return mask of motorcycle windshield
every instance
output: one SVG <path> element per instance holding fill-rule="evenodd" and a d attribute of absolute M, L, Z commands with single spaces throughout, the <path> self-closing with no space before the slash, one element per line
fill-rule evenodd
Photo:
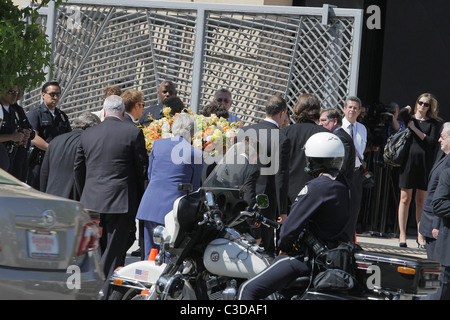
<path fill-rule="evenodd" d="M 246 170 L 248 170 L 249 158 L 246 153 L 241 143 L 237 143 L 231 147 L 229 151 L 225 155 L 216 165 L 208 177 L 202 185 L 202 190 L 203 189 L 214 194 L 215 201 L 223 213 L 226 222 L 230 221 L 238 215 L 240 211 L 244 210 L 249 204 L 243 199 L 246 189 L 245 185 Z"/>

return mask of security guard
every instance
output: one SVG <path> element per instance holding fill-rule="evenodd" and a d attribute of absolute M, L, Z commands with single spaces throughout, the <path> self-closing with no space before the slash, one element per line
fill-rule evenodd
<path fill-rule="evenodd" d="M 281 228 L 278 246 L 283 253 L 278 256 L 269 267 L 256 276 L 245 282 L 240 286 L 238 300 L 253 300 L 262 299 L 292 283 L 297 277 L 309 275 L 311 271 L 311 267 L 305 258 L 304 253 L 293 250 L 294 246 L 307 224 L 310 231 L 322 243 L 330 249 L 336 247 L 342 242 L 354 242 L 354 237 L 358 210 L 351 198 L 355 191 L 353 183 L 344 176 L 339 174 L 344 158 L 344 147 L 341 141 L 336 135 L 326 132 L 320 132 L 311 136 L 305 144 L 305 154 L 307 162 L 305 171 L 316 178 L 306 183 L 298 195 L 287 218 Z"/>
<path fill-rule="evenodd" d="M 34 139 L 31 141 L 32 145 L 29 157 L 28 178 L 27 183 L 34 188 L 39 190 L 40 182 L 40 170 L 42 161 L 49 142 L 55 137 L 61 134 L 72 131 L 69 120 L 66 114 L 57 107 L 60 100 L 61 92 L 61 88 L 58 82 L 53 81 L 43 84 L 42 91 L 43 103 L 37 107 L 28 112 L 27 117 L 36 134 Z"/>
<path fill-rule="evenodd" d="M 6 92 L 0 92 L 0 99 L 2 118 L 3 120 L 0 125 L 1 159 L 1 167 L 21 180 L 22 177 L 18 175 L 19 171 L 19 163 L 24 163 L 26 156 L 26 148 L 32 133 L 31 127 L 23 110 L 17 103 L 19 92 L 17 86 L 13 86 Z"/>

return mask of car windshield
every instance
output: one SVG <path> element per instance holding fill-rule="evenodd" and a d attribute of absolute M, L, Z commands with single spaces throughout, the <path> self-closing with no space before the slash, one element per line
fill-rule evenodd
<path fill-rule="evenodd" d="M 20 185 L 21 185 L 21 182 L 17 179 L 3 170 L 1 168 L 0 171 L 0 184 Z"/>

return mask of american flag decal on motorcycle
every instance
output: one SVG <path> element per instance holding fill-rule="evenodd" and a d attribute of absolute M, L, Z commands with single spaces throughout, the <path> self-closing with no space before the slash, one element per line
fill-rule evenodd
<path fill-rule="evenodd" d="M 135 279 L 139 280 L 148 281 L 149 272 L 144 270 L 136 269 L 135 272 Z"/>

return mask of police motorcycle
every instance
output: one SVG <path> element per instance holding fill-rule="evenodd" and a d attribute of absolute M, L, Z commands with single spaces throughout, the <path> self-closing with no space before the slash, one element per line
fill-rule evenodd
<path fill-rule="evenodd" d="M 241 283 L 257 274 L 270 265 L 270 258 L 255 244 L 255 240 L 249 233 L 249 228 L 262 224 L 276 229 L 280 225 L 262 216 L 260 210 L 268 207 L 268 199 L 266 195 L 257 195 L 255 205 L 251 208 L 247 206 L 247 201 L 243 200 L 243 188 L 230 178 L 224 177 L 228 172 L 224 166 L 217 165 L 199 190 L 192 192 L 190 184 L 179 184 L 179 190 L 187 193 L 174 201 L 173 210 L 166 215 L 164 227 L 160 226 L 154 229 L 154 242 L 160 245 L 160 250 L 154 261 L 150 260 L 136 262 L 116 270 L 109 280 L 112 290 L 109 299 L 154 300 L 170 300 L 174 299 L 197 300 L 221 300 L 234 299 L 238 288 Z M 242 172 L 238 172 L 233 177 L 242 176 Z"/>
<path fill-rule="evenodd" d="M 435 261 L 402 255 L 365 251 L 359 245 L 352 242 L 335 243 L 329 249 L 315 234 L 318 227 L 313 225 L 315 220 L 311 218 L 303 227 L 289 255 L 301 259 L 311 267 L 310 275 L 298 278 L 287 287 L 282 289 L 276 293 L 276 299 L 303 300 L 351 300 L 368 299 L 372 300 L 399 299 L 417 299 L 428 295 L 437 291 L 441 285 L 439 278 L 440 270 L 440 264 Z M 317 133 L 308 139 L 305 145 L 305 155 L 307 160 L 306 171 L 315 176 L 324 172 L 332 172 L 340 169 L 344 155 L 343 145 L 337 137 L 330 133 Z"/>
<path fill-rule="evenodd" d="M 296 245 L 297 250 L 301 251 L 306 260 L 311 264 L 311 271 L 309 275 L 297 278 L 290 285 L 275 293 L 269 298 L 279 300 L 418 300 L 434 293 L 442 286 L 439 277 L 441 271 L 440 264 L 435 261 L 409 256 L 397 254 L 366 251 L 356 244 L 352 243 L 341 243 L 337 248 L 329 249 L 316 238 L 307 226 L 300 235 Z"/>

